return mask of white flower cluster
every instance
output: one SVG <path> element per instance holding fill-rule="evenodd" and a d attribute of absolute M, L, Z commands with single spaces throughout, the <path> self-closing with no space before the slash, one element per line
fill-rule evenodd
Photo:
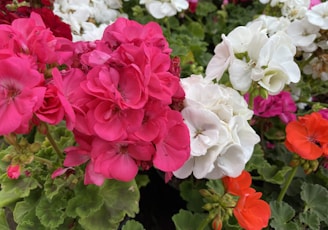
<path fill-rule="evenodd" d="M 192 174 L 197 178 L 219 179 L 225 176 L 235 177 L 239 176 L 253 153 L 254 145 L 260 141 L 259 137 L 248 123 L 248 120 L 253 116 L 253 111 L 248 109 L 248 105 L 242 96 L 234 89 L 208 81 L 200 75 L 193 75 L 189 77 L 181 79 L 182 86 L 186 93 L 185 106 L 181 113 L 189 129 L 191 141 L 191 155 L 189 159 L 183 167 L 172 173 L 178 178 L 186 178 Z"/>
<path fill-rule="evenodd" d="M 327 37 L 328 23 L 328 2 L 325 2 L 312 6 L 310 1 L 306 0 L 295 0 L 291 1 L 286 1 L 281 9 L 282 17 L 274 17 L 262 15 L 255 21 L 262 21 L 265 28 L 270 36 L 280 31 L 285 31 L 293 43 L 296 47 L 298 53 L 302 54 L 303 59 L 307 60 L 311 60 L 302 71 L 305 74 L 311 75 L 315 78 L 321 78 L 321 80 L 328 80 L 328 53 L 327 55 L 328 47 Z M 293 14 L 288 14 L 286 10 L 287 6 L 294 9 Z M 297 15 L 296 17 L 292 17 L 291 15 Z"/>
<path fill-rule="evenodd" d="M 280 31 L 269 37 L 267 31 L 263 26 L 263 21 L 258 21 L 248 25 L 237 27 L 226 36 L 222 35 L 223 41 L 217 45 L 214 51 L 215 55 L 210 61 L 206 70 L 206 79 L 212 80 L 215 79 L 220 80 L 224 72 L 228 69 L 230 81 L 234 89 L 241 91 L 243 93 L 249 91 L 254 81 L 263 88 L 267 90 L 269 94 L 274 95 L 282 91 L 286 84 L 293 82 L 295 83 L 300 80 L 300 72 L 298 66 L 294 61 L 294 56 L 296 52 L 296 48 L 289 36 L 285 32 Z"/>
<path fill-rule="evenodd" d="M 158 19 L 162 19 L 161 18 L 173 16 L 177 14 L 177 12 L 188 9 L 189 5 L 188 1 L 186 0 L 140 0 L 140 4 L 144 4 L 149 13 L 154 17 Z"/>
<path fill-rule="evenodd" d="M 89 41 L 99 39 L 101 38 L 104 30 L 107 26 L 113 22 L 120 16 L 127 17 L 126 15 L 120 13 L 119 9 L 122 7 L 122 0 L 54 0 L 54 13 L 60 17 L 61 17 L 63 21 L 70 25 L 72 32 L 73 37 L 73 41 Z"/>

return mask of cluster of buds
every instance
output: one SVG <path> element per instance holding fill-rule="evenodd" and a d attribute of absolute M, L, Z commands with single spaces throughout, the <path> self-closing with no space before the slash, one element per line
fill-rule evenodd
<path fill-rule="evenodd" d="M 319 163 L 318 159 L 312 160 L 308 160 L 304 159 L 298 155 L 296 154 L 294 154 L 292 159 L 290 163 L 290 166 L 293 167 L 301 166 L 303 169 L 305 174 L 309 174 L 316 171 L 318 169 Z"/>

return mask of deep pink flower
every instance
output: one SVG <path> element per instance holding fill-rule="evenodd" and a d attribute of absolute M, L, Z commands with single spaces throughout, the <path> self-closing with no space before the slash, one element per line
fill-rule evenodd
<path fill-rule="evenodd" d="M 31 63 L 26 59 L 15 57 L 12 57 L 1 60 L 0 71 L 0 135 L 8 134 L 12 132 L 23 133 L 28 133 L 30 126 L 30 122 L 35 111 L 41 107 L 46 88 L 39 86 L 43 80 L 43 76 L 37 71 L 31 67 Z"/>
<path fill-rule="evenodd" d="M 328 109 L 326 108 L 327 109 L 322 109 L 318 111 L 322 116 L 324 118 L 328 120 Z"/>
<path fill-rule="evenodd" d="M 195 13 L 197 8 L 198 2 L 198 0 L 188 0 L 189 6 L 189 10 L 191 13 Z"/>
<path fill-rule="evenodd" d="M 189 131 L 187 127 L 183 122 L 181 113 L 176 111 L 170 110 L 167 117 L 168 120 L 167 125 L 167 132 L 165 136 L 161 139 L 154 141 L 156 145 L 156 153 L 153 159 L 153 163 L 155 167 L 165 172 L 170 172 L 174 171 L 178 169 L 189 159 L 190 153 L 190 144 Z"/>
<path fill-rule="evenodd" d="M 263 98 L 259 96 L 255 97 L 253 111 L 254 109 L 254 114 L 261 117 L 270 117 L 279 116 L 280 119 L 285 123 L 287 123 L 291 121 L 296 120 L 296 116 L 295 113 L 297 109 L 296 105 L 289 92 L 284 92 L 284 91 L 276 95 L 269 95 L 267 99 L 263 99 Z"/>
<path fill-rule="evenodd" d="M 92 144 L 92 157 L 93 167 L 95 172 L 101 174 L 105 177 L 109 179 L 116 179 L 122 181 L 129 181 L 135 178 L 135 177 L 138 172 L 138 166 L 137 161 L 150 161 L 155 153 L 155 148 L 151 143 L 147 142 L 108 142 L 98 138 L 96 138 Z"/>
<path fill-rule="evenodd" d="M 7 169 L 7 176 L 11 179 L 18 179 L 20 175 L 20 166 L 18 165 L 9 165 Z"/>

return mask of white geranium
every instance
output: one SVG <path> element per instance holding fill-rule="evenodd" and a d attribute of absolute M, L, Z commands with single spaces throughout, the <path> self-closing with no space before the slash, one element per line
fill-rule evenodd
<path fill-rule="evenodd" d="M 285 17 L 275 17 L 263 14 L 258 17 L 253 21 L 249 22 L 247 25 L 253 24 L 254 23 L 258 21 L 261 21 L 262 23 L 262 27 L 266 29 L 268 35 L 271 36 L 279 31 L 286 31 L 286 30 L 291 22 L 290 21 L 290 20 Z"/>
<path fill-rule="evenodd" d="M 106 1 L 100 0 L 54 0 L 54 8 L 53 12 L 57 15 L 62 18 L 63 21 L 70 25 L 72 32 L 73 37 L 73 41 L 77 41 L 84 40 L 84 41 L 101 39 L 103 32 L 105 28 L 119 17 L 121 16 L 126 17 L 126 14 L 121 14 L 119 10 L 122 6 L 122 0 L 110 0 Z"/>
<path fill-rule="evenodd" d="M 322 29 L 327 30 L 328 28 L 328 2 L 325 2 L 321 3 L 312 7 L 310 11 L 309 9 L 306 13 L 306 16 L 308 20 L 310 23 L 319 27 Z"/>
<path fill-rule="evenodd" d="M 163 0 L 140 0 L 140 4 L 144 4 L 149 13 L 154 17 L 158 19 L 164 18 L 165 17 L 169 17 L 177 14 L 177 12 L 188 9 L 189 5 L 188 1 L 186 0 L 171 0 L 167 1 Z"/>
<path fill-rule="evenodd" d="M 296 20 L 291 23 L 286 31 L 295 46 L 299 47 L 298 48 L 307 52 L 312 52 L 317 49 L 317 45 L 314 42 L 318 35 L 320 28 L 308 22 L 307 18 L 304 18 L 300 20 Z"/>
<path fill-rule="evenodd" d="M 307 11 L 310 5 L 310 0 L 287 0 L 289 1 L 285 1 L 283 6 L 281 10 L 283 16 L 284 16 L 290 19 L 291 20 L 304 18 Z"/>
<path fill-rule="evenodd" d="M 217 179 L 226 175 L 233 176 L 238 176 L 244 168 L 246 163 L 250 158 L 254 146 L 259 140 L 259 138 L 246 120 L 251 118 L 253 114 L 252 110 L 248 109 L 248 105 L 242 96 L 235 90 L 223 85 L 215 84 L 199 75 L 193 75 L 189 77 L 181 79 L 182 85 L 185 91 L 185 107 L 181 113 L 190 132 L 191 144 L 191 155 L 188 161 L 178 170 L 172 173 L 179 178 L 186 178 L 192 174 L 197 178 L 213 178 Z"/>

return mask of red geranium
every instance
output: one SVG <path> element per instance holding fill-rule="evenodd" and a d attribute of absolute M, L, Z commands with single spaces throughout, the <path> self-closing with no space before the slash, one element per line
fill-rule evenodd
<path fill-rule="evenodd" d="M 325 150 L 328 143 L 328 120 L 324 119 L 320 113 L 311 113 L 311 114 L 300 117 L 295 121 L 289 123 L 286 128 L 286 139 L 285 144 L 288 150 L 297 154 L 303 158 L 309 160 L 316 160 L 324 154 L 326 155 Z"/>

